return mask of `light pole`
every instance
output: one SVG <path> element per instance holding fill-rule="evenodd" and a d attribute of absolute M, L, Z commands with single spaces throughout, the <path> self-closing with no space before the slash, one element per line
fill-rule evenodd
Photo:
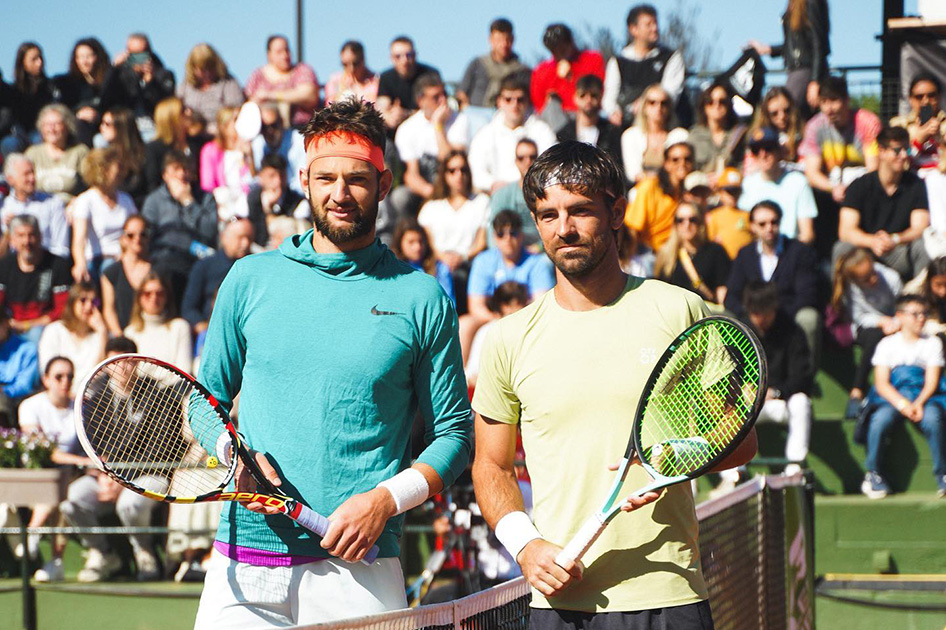
<path fill-rule="evenodd" d="M 297 62 L 302 63 L 304 59 L 303 40 L 303 0 L 296 0 L 296 31 L 297 53 Z"/>

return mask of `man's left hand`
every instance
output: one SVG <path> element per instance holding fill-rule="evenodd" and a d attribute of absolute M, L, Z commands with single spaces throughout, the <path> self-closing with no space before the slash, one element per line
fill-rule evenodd
<path fill-rule="evenodd" d="M 329 516 L 330 526 L 321 543 L 322 548 L 327 550 L 331 554 L 348 562 L 361 561 L 380 535 L 387 520 L 396 514 L 396 505 L 390 492 L 384 488 L 376 488 L 367 492 L 351 496 Z"/>

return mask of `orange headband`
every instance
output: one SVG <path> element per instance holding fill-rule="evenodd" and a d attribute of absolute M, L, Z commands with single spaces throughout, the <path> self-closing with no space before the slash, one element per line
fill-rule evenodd
<path fill-rule="evenodd" d="M 334 131 L 324 134 L 311 136 L 305 140 L 307 166 L 317 159 L 325 157 L 349 157 L 370 163 L 380 171 L 384 171 L 385 167 L 382 149 L 373 143 L 365 136 L 347 131 Z"/>

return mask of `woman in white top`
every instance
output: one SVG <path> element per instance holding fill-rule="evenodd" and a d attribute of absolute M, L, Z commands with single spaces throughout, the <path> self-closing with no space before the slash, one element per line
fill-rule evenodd
<path fill-rule="evenodd" d="M 454 271 L 486 248 L 486 227 L 489 215 L 489 198 L 484 194 L 473 194 L 470 168 L 466 152 L 462 150 L 451 150 L 440 164 L 431 200 L 424 204 L 418 216 L 418 221 L 427 231 L 436 256 Z"/>
<path fill-rule="evenodd" d="M 168 362 L 185 371 L 190 372 L 193 359 L 191 331 L 189 324 L 183 319 L 174 316 L 169 283 L 156 272 L 152 271 L 145 276 L 136 294 L 129 325 L 124 330 L 125 336 L 136 343 L 139 353 Z"/>
<path fill-rule="evenodd" d="M 131 197 L 117 188 L 124 178 L 120 152 L 114 148 L 92 150 L 83 161 L 81 171 L 83 177 L 91 188 L 77 197 L 72 205 L 73 229 L 72 254 L 74 262 L 72 273 L 76 281 L 97 281 L 103 267 L 117 259 L 121 253 L 120 241 L 126 219 L 138 211 Z"/>
<path fill-rule="evenodd" d="M 79 282 L 71 287 L 61 319 L 51 323 L 44 328 L 38 346 L 40 369 L 44 371 L 53 357 L 62 356 L 69 358 L 75 366 L 75 380 L 70 391 L 74 394 L 78 383 L 104 358 L 105 345 L 108 338 L 107 327 L 98 305 L 98 299 L 95 287 L 86 282 Z"/>
<path fill-rule="evenodd" d="M 663 165 L 665 144 L 670 129 L 672 110 L 672 99 L 659 83 L 648 86 L 643 92 L 641 110 L 633 125 L 623 132 L 621 139 L 621 146 L 625 172 L 629 181 L 636 182 L 648 176 L 655 175 Z"/>

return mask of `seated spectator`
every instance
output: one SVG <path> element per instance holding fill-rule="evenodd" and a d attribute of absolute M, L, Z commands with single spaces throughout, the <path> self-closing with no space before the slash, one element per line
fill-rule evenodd
<path fill-rule="evenodd" d="M 260 134 L 251 141 L 254 162 L 257 173 L 262 167 L 262 161 L 266 156 L 276 154 L 285 159 L 287 163 L 288 186 L 299 195 L 304 195 L 299 175 L 299 170 L 305 167 L 305 157 L 304 140 L 302 134 L 297 129 L 288 129 L 283 122 L 277 105 L 273 102 L 260 103 L 261 121 Z"/>
<path fill-rule="evenodd" d="M 738 170 L 727 166 L 716 180 L 716 187 L 720 204 L 706 215 L 706 221 L 707 239 L 722 245 L 731 259 L 735 258 L 741 248 L 752 241 L 752 234 L 749 228 L 749 214 L 739 208 L 738 204 L 742 193 L 742 178 Z"/>
<path fill-rule="evenodd" d="M 465 114 L 454 112 L 448 104 L 444 85 L 439 73 L 430 73 L 418 76 L 413 85 L 415 101 L 419 109 L 399 126 L 395 134 L 395 145 L 401 160 L 405 166 L 403 178 L 404 186 L 391 192 L 390 200 L 399 216 L 414 216 L 423 202 L 431 198 L 439 162 L 444 159 L 451 150 L 466 150 L 470 142 L 469 122 Z"/>
<path fill-rule="evenodd" d="M 73 409 L 74 403 L 70 391 L 74 376 L 74 367 L 67 357 L 54 357 L 48 363 L 42 375 L 43 391 L 24 400 L 18 408 L 18 420 L 21 431 L 25 433 L 41 433 L 54 441 L 55 446 L 50 459 L 60 467 L 82 466 L 93 467 L 92 462 L 84 453 L 76 435 Z M 67 540 L 63 534 L 54 534 L 51 542 L 52 554 L 50 559 L 34 573 L 34 579 L 39 582 L 58 582 L 64 579 L 63 556 Z M 57 517 L 57 504 L 38 504 L 32 506 L 33 512 L 27 527 L 34 528 L 50 525 L 54 526 L 63 524 Z M 31 534 L 28 539 L 28 549 L 30 557 L 37 557 L 40 534 Z"/>
<path fill-rule="evenodd" d="M 921 296 L 905 295 L 897 298 L 895 318 L 900 324 L 899 331 L 879 341 L 873 356 L 875 390 L 883 401 L 870 412 L 867 432 L 865 466 L 867 473 L 860 489 L 869 499 L 881 499 L 891 491 L 884 476 L 883 455 L 887 436 L 894 425 L 908 420 L 922 432 L 929 443 L 939 498 L 946 496 L 946 460 L 944 454 L 946 430 L 941 404 L 930 399 L 938 393 L 944 361 L 942 340 L 935 336 L 928 336 L 923 332 L 928 306 Z"/>
<path fill-rule="evenodd" d="M 496 317 L 496 311 L 489 306 L 489 300 L 500 285 L 508 281 L 514 281 L 527 287 L 530 300 L 534 299 L 554 287 L 556 281 L 554 268 L 546 255 L 530 253 L 525 250 L 521 216 L 510 210 L 504 210 L 496 216 L 491 225 L 497 245 L 484 251 L 473 260 L 469 276 L 467 292 L 468 312 L 459 318 L 459 333 L 463 358 L 468 357 L 473 338 L 479 328 Z"/>
<path fill-rule="evenodd" d="M 97 281 L 103 267 L 115 261 L 121 253 L 119 244 L 123 226 L 128 217 L 138 212 L 133 201 L 128 194 L 117 189 L 122 179 L 123 169 L 118 152 L 113 149 L 94 149 L 82 162 L 82 175 L 91 187 L 76 198 L 72 206 L 73 228 L 72 257 L 74 261 L 72 275 L 76 281 L 89 280 Z"/>
<path fill-rule="evenodd" d="M 472 189 L 469 163 L 463 150 L 451 150 L 440 165 L 432 199 L 424 204 L 418 216 L 418 222 L 427 230 L 437 258 L 449 266 L 453 273 L 473 259 L 486 245 L 485 229 L 489 208 L 489 200 L 486 195 L 473 193 Z"/>
<path fill-rule="evenodd" d="M 9 237 L 9 224 L 15 216 L 29 215 L 37 218 L 42 243 L 55 255 L 68 258 L 71 254 L 70 228 L 66 217 L 64 204 L 60 198 L 37 190 L 35 169 L 31 160 L 21 153 L 14 153 L 7 156 L 4 162 L 4 175 L 11 188 L 10 194 L 3 200 L 0 217 L 6 241 Z"/>
<path fill-rule="evenodd" d="M 741 168 L 744 156 L 747 127 L 739 121 L 733 107 L 733 95 L 729 88 L 720 84 L 715 84 L 701 92 L 697 105 L 697 124 L 691 129 L 689 139 L 694 148 L 695 169 L 708 173 L 718 174 L 726 167 Z"/>
<path fill-rule="evenodd" d="M 756 110 L 756 114 L 747 136 L 751 145 L 753 138 L 760 138 L 759 131 L 769 129 L 775 132 L 780 150 L 779 157 L 789 163 L 795 163 L 798 158 L 798 146 L 801 140 L 802 124 L 800 113 L 789 92 L 783 86 L 776 86 L 769 89 Z M 745 155 L 744 172 L 746 176 L 753 174 L 758 170 L 757 157 L 750 146 L 750 151 Z"/>
<path fill-rule="evenodd" d="M 33 392 L 39 376 L 36 344 L 13 332 L 9 317 L 4 312 L 0 317 L 0 427 L 14 428 L 16 419 L 16 410 L 20 400 Z"/>
<path fill-rule="evenodd" d="M 53 255 L 43 248 L 37 219 L 30 215 L 22 215 L 14 218 L 9 225 L 10 240 L 15 251 L 0 259 L 0 308 L 10 311 L 10 325 L 16 333 L 22 335 L 34 343 L 38 342 L 44 327 L 61 316 L 72 280 L 68 261 Z"/>
<path fill-rule="evenodd" d="M 253 226 L 248 219 L 237 219 L 227 224 L 220 235 L 220 249 L 211 256 L 198 260 L 191 269 L 183 296 L 181 312 L 183 316 L 194 328 L 194 333 L 198 334 L 206 330 L 216 293 L 225 276 L 235 261 L 248 255 L 253 242 Z"/>
<path fill-rule="evenodd" d="M 515 162 L 516 144 L 521 138 L 529 138 L 536 143 L 539 155 L 557 142 L 555 134 L 551 127 L 531 113 L 527 84 L 514 76 L 503 79 L 500 85 L 500 93 L 496 101 L 497 113 L 490 122 L 476 133 L 470 145 L 470 159 L 473 176 L 473 185 L 476 190 L 492 193 L 509 183 L 519 181 L 521 176 Z"/>
<path fill-rule="evenodd" d="M 686 67 L 681 50 L 673 50 L 660 44 L 657 11 L 652 5 L 638 4 L 631 8 L 627 17 L 628 45 L 608 61 L 605 72 L 603 106 L 612 123 L 626 129 L 634 123 L 646 104 L 645 92 L 648 87 L 659 84 L 669 99 L 666 112 L 672 112 L 684 91 Z M 654 145 L 658 148 L 658 157 L 663 145 L 663 139 Z M 658 162 L 654 170 L 660 167 Z"/>
<path fill-rule="evenodd" d="M 929 335 L 937 335 L 946 342 L 946 256 L 931 260 L 924 273 L 903 290 L 907 293 L 919 293 L 929 305 L 929 313 L 923 332 Z M 914 289 L 914 284 L 918 285 Z"/>
<path fill-rule="evenodd" d="M 495 321 L 520 310 L 531 302 L 528 287 L 515 281 L 509 280 L 497 286 L 494 292 L 487 301 L 489 309 L 493 313 L 493 317 L 482 325 L 476 332 L 464 368 L 468 388 L 475 388 L 478 376 L 481 352 L 488 332 Z"/>
<path fill-rule="evenodd" d="M 190 326 L 184 319 L 175 316 L 169 282 L 159 274 L 151 270 L 144 278 L 135 294 L 134 302 L 128 326 L 124 330 L 124 336 L 135 342 L 140 353 L 172 364 L 186 372 L 190 372 L 193 353 Z"/>
<path fill-rule="evenodd" d="M 457 88 L 456 97 L 462 107 L 469 106 L 489 108 L 494 107 L 501 83 L 504 78 L 511 75 L 518 75 L 526 79 L 531 72 L 530 68 L 520 61 L 519 57 L 513 50 L 514 36 L 512 23 L 506 18 L 497 18 L 490 24 L 488 41 L 490 50 L 487 54 L 475 58 L 469 63 Z"/>
<path fill-rule="evenodd" d="M 332 74 L 324 87 L 326 103 L 352 97 L 374 103 L 378 99 L 378 94 L 380 75 L 370 70 L 366 65 L 364 47 L 360 41 L 349 40 L 343 44 L 340 53 L 340 60 L 343 70 Z"/>
<path fill-rule="evenodd" d="M 309 215 L 310 210 L 303 196 L 289 189 L 286 174 L 287 162 L 281 155 L 273 153 L 266 156 L 262 159 L 258 178 L 259 184 L 251 188 L 248 197 L 248 218 L 254 225 L 255 242 L 261 246 L 266 246 L 269 241 L 268 221 L 273 217 L 280 216 L 296 217 L 296 213 L 301 212 L 303 219 Z"/>
<path fill-rule="evenodd" d="M 206 131 L 211 135 L 216 135 L 216 118 L 218 110 L 222 107 L 238 108 L 244 102 L 243 93 L 238 82 L 231 76 L 225 63 L 214 48 L 206 43 L 200 43 L 193 48 L 187 58 L 185 69 L 185 80 L 177 85 L 176 94 L 185 107 L 196 113 L 208 123 Z"/>
<path fill-rule="evenodd" d="M 631 198 L 625 217 L 625 223 L 638 243 L 654 251 L 659 250 L 670 236 L 674 229 L 674 212 L 685 193 L 684 184 L 688 175 L 693 172 L 693 147 L 689 144 L 685 133 L 673 133 L 668 135 L 664 150 L 664 163 L 656 176 L 645 179 L 632 189 Z"/>
<path fill-rule="evenodd" d="M 102 113 L 100 128 L 100 136 L 105 146 L 116 150 L 123 167 L 123 179 L 119 185 L 119 189 L 129 194 L 138 208 L 149 191 L 145 171 L 145 146 L 139 134 L 135 120 L 130 110 L 117 107 Z"/>
<path fill-rule="evenodd" d="M 133 33 L 127 37 L 125 50 L 115 58 L 113 67 L 106 77 L 102 90 L 100 107 L 103 111 L 116 106 L 126 107 L 134 113 L 144 140 L 149 141 L 154 137 L 153 128 L 153 118 L 156 104 L 174 94 L 175 81 L 173 73 L 163 65 L 162 61 L 153 51 L 148 37 L 143 33 Z"/>
<path fill-rule="evenodd" d="M 310 221 L 284 216 L 273 216 L 268 223 L 269 240 L 266 245 L 266 250 L 273 250 L 278 249 L 284 240 L 294 235 L 303 233 L 312 227 Z"/>
<path fill-rule="evenodd" d="M 622 164 L 621 147 L 621 130 L 601 115 L 601 97 L 603 86 L 601 79 L 593 75 L 583 75 L 576 82 L 573 100 L 576 106 L 574 122 L 569 122 L 558 130 L 557 138 L 560 142 L 568 140 L 578 140 L 599 147 L 608 153 L 618 164 Z"/>
<path fill-rule="evenodd" d="M 742 307 L 744 317 L 758 335 L 767 358 L 768 384 L 765 401 L 758 417 L 758 422 L 771 422 L 788 425 L 788 434 L 784 456 L 789 462 L 783 473 L 789 476 L 798 473 L 808 454 L 812 414 L 811 391 L 814 379 L 814 371 L 804 333 L 779 305 L 779 287 L 773 282 L 751 281 L 745 288 Z M 730 469 L 719 473 L 726 489 L 731 489 L 739 480 L 740 469 Z"/>
<path fill-rule="evenodd" d="M 946 113 L 941 109 L 940 98 L 942 85 L 933 73 L 921 72 L 912 77 L 908 91 L 910 111 L 906 116 L 898 116 L 891 119 L 890 125 L 907 129 L 910 138 L 911 150 L 911 163 L 921 177 L 937 170 L 946 154 L 946 140 Z"/>
<path fill-rule="evenodd" d="M 446 295 L 455 302 L 456 298 L 454 292 L 452 275 L 449 267 L 444 263 L 436 258 L 430 245 L 426 230 L 413 217 L 400 220 L 395 230 L 392 246 L 392 250 L 398 258 L 409 264 L 415 269 L 436 277 Z"/>
<path fill-rule="evenodd" d="M 918 176 L 905 169 L 908 161 L 909 137 L 902 127 L 885 128 L 877 137 L 879 162 L 877 170 L 866 174 L 852 183 L 846 192 L 839 219 L 839 241 L 834 248 L 834 258 L 854 247 L 868 248 L 876 258 L 899 273 L 905 281 L 917 275 L 929 261 L 923 241 L 923 232 L 929 225 L 929 213 L 925 186 Z"/>
<path fill-rule="evenodd" d="M 102 313 L 110 334 L 114 336 L 122 336 L 122 332 L 129 323 L 137 291 L 144 279 L 152 270 L 149 253 L 149 235 L 146 221 L 139 215 L 132 215 L 125 222 L 120 241 L 121 255 L 115 263 L 106 268 L 101 277 L 102 305 Z"/>
<path fill-rule="evenodd" d="M 490 209 L 488 221 L 491 225 L 497 215 L 504 210 L 510 210 L 518 214 L 522 221 L 524 241 L 526 248 L 534 253 L 541 250 L 541 243 L 535 223 L 532 218 L 531 212 L 525 202 L 522 191 L 522 179 L 530 166 L 534 163 L 538 156 L 539 151 L 535 141 L 528 138 L 523 138 L 516 143 L 515 150 L 515 163 L 521 177 L 518 181 L 512 182 L 496 190 L 490 198 Z M 496 247 L 496 241 L 492 230 L 487 230 L 487 247 Z"/>
<path fill-rule="evenodd" d="M 77 383 L 81 382 L 104 357 L 105 344 L 108 339 L 108 328 L 98 306 L 98 297 L 94 286 L 86 282 L 78 282 L 71 287 L 60 319 L 49 324 L 44 329 L 38 345 L 40 369 L 45 370 L 47 364 L 53 357 L 62 356 L 70 359 L 75 367 L 76 377 L 72 390 L 75 395 Z"/>
<path fill-rule="evenodd" d="M 223 107 L 217 111 L 217 133 L 213 141 L 205 144 L 200 153 L 200 185 L 203 190 L 212 194 L 216 202 L 218 221 L 225 222 L 234 217 L 246 217 L 248 213 L 246 198 L 252 178 L 256 173 L 249 142 L 239 139 L 236 131 L 235 122 L 238 109 Z"/>
<path fill-rule="evenodd" d="M 852 387 L 845 414 L 846 419 L 856 418 L 868 387 L 871 365 L 871 358 L 878 343 L 884 337 L 900 330 L 900 321 L 894 317 L 896 299 L 903 287 L 900 277 L 895 271 L 875 261 L 870 251 L 863 248 L 857 248 L 840 256 L 834 266 L 834 272 L 831 305 L 835 312 L 846 314 L 851 320 L 856 343 L 861 347 L 861 358 L 855 369 Z"/>
<path fill-rule="evenodd" d="M 663 164 L 663 155 L 666 142 L 671 129 L 672 111 L 672 99 L 660 84 L 653 84 L 645 89 L 640 98 L 640 112 L 634 118 L 634 123 L 624 131 L 621 137 L 622 158 L 625 174 L 630 182 L 635 183 L 657 174 Z"/>
<path fill-rule="evenodd" d="M 67 205 L 85 186 L 80 173 L 80 166 L 90 150 L 85 145 L 77 143 L 75 139 L 75 118 L 71 111 L 62 104 L 51 104 L 41 109 L 37 124 L 43 143 L 30 146 L 24 154 L 32 161 L 35 169 L 37 190 L 56 195 Z"/>
<path fill-rule="evenodd" d="M 726 298 L 726 281 L 730 272 L 731 262 L 725 250 L 722 246 L 707 239 L 704 218 L 701 211 L 695 204 L 684 202 L 678 205 L 674 215 L 675 229 L 657 252 L 653 275 L 659 279 L 692 291 L 709 303 L 721 306 Z"/>
<path fill-rule="evenodd" d="M 152 512 L 159 503 L 125 488 L 97 469 L 91 467 L 87 473 L 69 485 L 66 499 L 58 506 L 66 519 L 73 527 L 92 528 L 102 526 L 102 516 L 114 508 L 123 527 L 141 527 L 149 525 Z M 97 582 L 110 578 L 121 566 L 121 560 L 109 545 L 108 537 L 102 534 L 85 534 L 79 536 L 83 546 L 88 550 L 83 568 L 77 573 L 77 581 L 86 583 Z M 152 536 L 148 534 L 133 534 L 128 536 L 132 546 L 139 581 L 154 580 L 160 576 L 158 562 L 152 548 Z M 106 357 L 138 352 L 136 345 L 128 339 L 121 337 L 109 340 L 105 350 Z M 108 384 L 113 392 L 116 403 L 130 398 L 127 385 L 115 380 Z M 144 477 L 136 481 L 145 487 L 166 491 L 166 483 Z"/>
<path fill-rule="evenodd" d="M 70 108 L 75 113 L 77 120 L 77 135 L 81 142 L 90 146 L 99 121 L 101 95 L 106 77 L 112 66 L 105 48 L 97 38 L 89 37 L 78 40 L 73 47 L 66 73 L 54 77 L 52 81 L 58 93 L 58 101 Z"/>
<path fill-rule="evenodd" d="M 149 195 L 143 207 L 142 215 L 154 233 L 150 235 L 150 249 L 154 267 L 171 280 L 175 305 L 181 304 L 185 286 L 192 267 L 199 258 L 211 255 L 217 243 L 218 225 L 216 204 L 212 194 L 205 192 L 193 184 L 191 174 L 193 162 L 179 151 L 170 151 L 165 156 L 162 177 L 163 185 Z"/>
<path fill-rule="evenodd" d="M 161 186 L 165 155 L 171 150 L 175 150 L 187 156 L 196 164 L 206 138 L 191 137 L 187 131 L 193 120 L 193 112 L 184 106 L 181 100 L 176 97 L 172 97 L 160 102 L 156 107 L 154 114 L 156 137 L 146 145 L 145 172 L 148 192 L 153 191 Z"/>
<path fill-rule="evenodd" d="M 577 80 L 584 75 L 593 75 L 603 81 L 605 72 L 604 60 L 600 53 L 591 50 L 581 49 L 576 45 L 571 30 L 565 24 L 558 23 L 547 26 L 543 38 L 543 44 L 552 56 L 535 67 L 531 80 L 531 96 L 532 102 L 538 112 L 543 113 L 550 96 L 554 95 L 559 102 L 559 107 L 566 112 L 574 112 L 577 108 L 573 98 Z"/>
<path fill-rule="evenodd" d="M 623 272 L 627 274 L 643 278 L 652 278 L 654 274 L 654 253 L 650 250 L 641 250 L 627 225 L 622 225 L 616 232 L 617 247 L 620 265 Z"/>
<path fill-rule="evenodd" d="M 393 130 L 417 110 L 418 106 L 415 101 L 414 83 L 420 76 L 430 73 L 439 73 L 436 68 L 416 61 L 416 53 L 413 41 L 407 36 L 398 36 L 390 43 L 390 55 L 392 67 L 382 72 L 379 79 L 378 96 L 376 107 L 382 114 L 388 128 Z"/>
<path fill-rule="evenodd" d="M 749 155 L 753 156 L 756 171 L 747 175 L 743 183 L 743 192 L 739 204 L 742 209 L 749 210 L 761 201 L 770 200 L 776 202 L 782 210 L 782 222 L 779 232 L 790 238 L 796 238 L 804 243 L 813 244 L 815 237 L 815 219 L 818 215 L 818 210 L 813 193 L 805 176 L 800 172 L 786 169 L 783 162 L 785 150 L 775 130 L 769 127 L 763 127 L 752 132 L 749 137 Z"/>
<path fill-rule="evenodd" d="M 744 246 L 736 256 L 727 283 L 726 309 L 745 320 L 747 316 L 743 308 L 745 287 L 754 282 L 771 282 L 778 287 L 779 308 L 781 314 L 793 320 L 804 331 L 808 348 L 811 352 L 811 365 L 817 366 L 820 354 L 822 319 L 819 309 L 818 289 L 819 277 L 818 264 L 814 250 L 804 243 L 781 234 L 779 226 L 783 223 L 780 205 L 771 201 L 762 201 L 753 206 L 749 214 L 751 230 L 756 242 Z"/>
<path fill-rule="evenodd" d="M 32 144 L 37 143 L 36 130 L 40 111 L 54 101 L 54 86 L 45 73 L 45 63 L 42 50 L 37 43 L 28 41 L 21 43 L 16 52 L 14 67 L 14 78 L 12 86 L 12 112 L 14 120 L 11 134 L 5 140 L 2 146 L 4 155 L 14 152 L 23 152 Z"/>
<path fill-rule="evenodd" d="M 244 90 L 247 98 L 257 103 L 273 101 L 279 104 L 283 120 L 290 125 L 302 125 L 308 122 L 320 104 L 318 80 L 314 71 L 310 66 L 302 62 L 293 64 L 287 37 L 280 35 L 272 35 L 267 40 L 267 64 L 253 71 L 246 83 Z"/>

